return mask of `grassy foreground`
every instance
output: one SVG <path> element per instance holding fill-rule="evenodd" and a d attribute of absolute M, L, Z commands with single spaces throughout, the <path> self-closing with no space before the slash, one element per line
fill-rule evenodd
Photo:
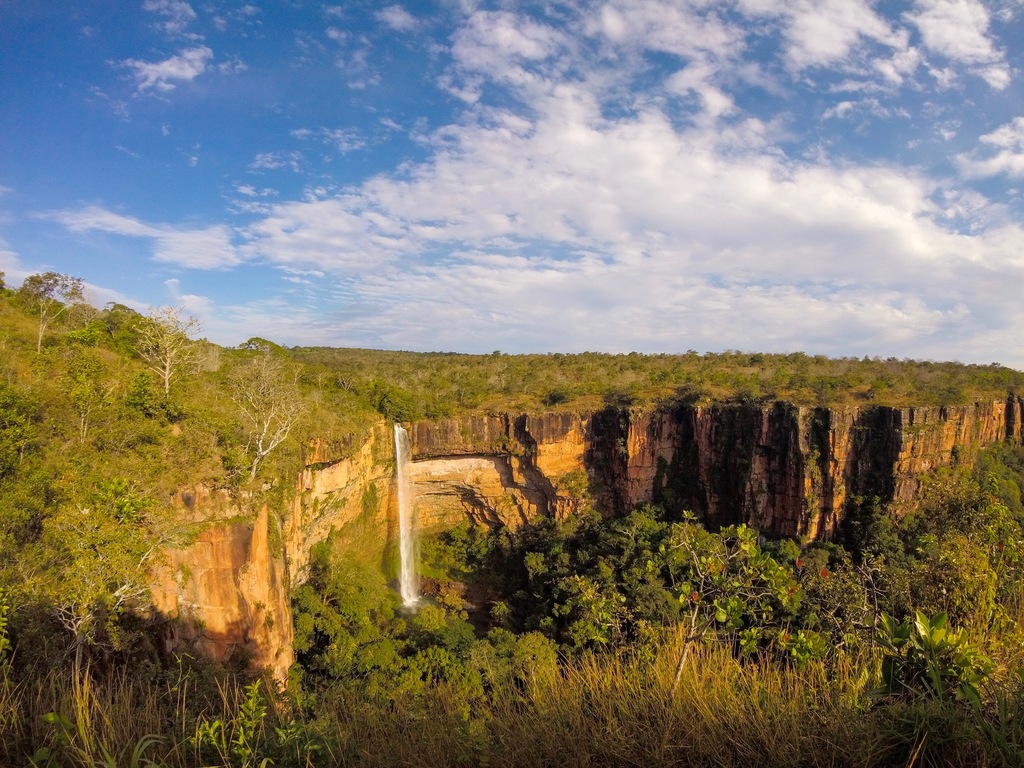
<path fill-rule="evenodd" d="M 952 766 L 1021 765 L 1024 742 L 1017 692 L 1005 681 L 990 687 L 981 708 L 934 699 L 886 700 L 870 695 L 878 667 L 867 657 L 798 666 L 738 661 L 729 649 L 713 645 L 695 648 L 674 691 L 673 686 L 681 644 L 670 640 L 649 655 L 589 656 L 538 672 L 526 685 L 491 691 L 484 700 L 469 701 L 442 683 L 418 695 L 373 702 L 334 688 L 298 704 L 284 695 L 267 695 L 265 686 L 230 680 L 209 691 L 199 689 L 188 672 L 163 683 L 118 672 L 103 680 L 56 671 L 20 681 L 9 666 L 0 675 L 0 765 L 90 766 L 421 766 L 474 765 L 505 766 Z"/>

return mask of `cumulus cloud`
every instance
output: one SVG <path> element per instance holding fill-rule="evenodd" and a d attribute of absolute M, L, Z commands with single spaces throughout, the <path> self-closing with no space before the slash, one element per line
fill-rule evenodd
<path fill-rule="evenodd" d="M 583 30 L 595 46 L 589 49 L 560 30 L 507 11 L 472 12 L 452 38 L 452 79 L 471 95 L 461 119 L 425 135 L 428 160 L 307 201 L 281 201 L 244 230 L 246 258 L 287 267 L 291 284 L 311 290 L 322 283 L 299 274 L 304 270 L 323 270 L 341 294 L 317 298 L 329 323 L 308 328 L 298 339 L 335 344 L 340 337 L 371 346 L 490 350 L 586 349 L 653 350 L 724 347 L 829 350 L 840 344 L 852 354 L 895 353 L 997 359 L 994 347 L 972 347 L 968 329 L 1007 328 L 1024 317 L 1008 288 L 1024 278 L 1024 229 L 994 215 L 994 206 L 981 195 L 952 194 L 943 181 L 892 163 L 855 163 L 823 154 L 801 161 L 780 150 L 778 127 L 744 113 L 726 85 L 742 71 L 744 40 L 730 23 L 687 4 L 620 0 L 586 12 Z M 750 2 L 741 4 L 746 12 L 781 21 L 786 31 L 787 60 L 793 69 L 846 63 L 867 42 L 887 49 L 886 70 L 873 71 L 891 84 L 911 75 L 922 61 L 904 32 L 878 19 L 869 3 L 851 3 L 825 19 L 821 4 Z M 679 67 L 645 94 L 621 91 L 621 83 L 646 71 L 641 54 L 649 50 L 678 56 Z M 833 118 L 906 116 L 875 96 L 839 101 L 824 114 Z M 999 152 L 1019 153 L 1017 123 L 991 133 L 983 143 Z M 691 119 L 679 122 L 662 96 L 690 98 Z M 483 98 L 483 85 L 507 89 L 522 106 Z M 1012 334 L 994 329 L 986 344 L 1004 343 Z M 618 57 L 614 75 L 603 67 L 609 57 Z M 812 39 L 814 31 L 830 42 L 827 50 Z M 323 138 L 312 129 L 298 138 Z"/>
<path fill-rule="evenodd" d="M 392 29 L 401 32 L 410 32 L 415 30 L 418 25 L 416 18 L 400 5 L 391 5 L 382 9 L 375 14 L 377 19 Z"/>
<path fill-rule="evenodd" d="M 701 3 L 677 2 L 670 0 L 613 0 L 588 15 L 584 22 L 584 29 L 589 35 L 602 38 L 615 47 L 622 49 L 643 49 L 663 52 L 686 58 L 697 58 L 707 55 L 720 59 L 732 59 L 745 48 L 745 38 L 738 26 L 724 22 L 718 14 L 700 12 Z"/>
<path fill-rule="evenodd" d="M 866 41 L 875 41 L 890 47 L 903 49 L 907 41 L 875 12 L 868 0 L 740 0 L 739 7 L 750 15 L 782 18 L 786 43 L 786 59 L 794 70 L 830 65 L 848 58 L 855 48 Z"/>
<path fill-rule="evenodd" d="M 1017 117 L 1012 122 L 1005 124 L 994 131 L 981 137 L 980 141 L 987 146 L 985 150 L 980 150 L 973 153 L 960 155 L 957 159 L 961 170 L 967 175 L 973 177 L 989 177 L 1003 174 L 1012 177 L 1024 178 L 1024 117 Z M 992 148 L 995 153 L 984 156 Z"/>
<path fill-rule="evenodd" d="M 558 53 L 563 53 L 567 38 L 562 32 L 548 25 L 504 11 L 477 11 L 470 16 L 465 23 L 453 36 L 451 53 L 457 64 L 460 84 L 451 89 L 471 104 L 479 98 L 480 74 L 520 90 L 543 85 L 548 79 L 544 72 L 556 67 Z"/>
<path fill-rule="evenodd" d="M 196 13 L 188 3 L 181 0 L 145 0 L 142 6 L 144 10 L 158 14 L 164 18 L 160 25 L 161 29 L 170 36 L 177 37 L 185 35 L 187 29 L 196 19 Z"/>
<path fill-rule="evenodd" d="M 179 229 L 163 224 L 151 224 L 95 206 L 91 206 L 80 209 L 56 211 L 45 214 L 47 218 L 58 222 L 73 232 L 99 231 L 122 236 L 152 239 L 154 244 L 153 255 L 155 260 L 193 269 L 214 269 L 231 267 L 240 264 L 242 260 L 232 242 L 232 232 L 226 225 L 216 225 L 199 229 Z"/>
<path fill-rule="evenodd" d="M 954 179 L 869 152 L 843 154 L 842 140 L 872 121 L 907 117 L 892 95 L 913 92 L 920 103 L 937 94 L 930 72 L 947 88 L 972 71 L 997 86 L 1008 66 L 980 5 L 970 0 L 918 0 L 909 13 L 885 18 L 870 0 L 738 0 L 727 7 L 704 0 L 609 0 L 599 5 L 559 5 L 559 18 L 513 10 L 482 10 L 471 2 L 450 9 L 459 24 L 430 55 L 445 62 L 440 84 L 462 101 L 452 119 L 402 113 L 418 145 L 400 163 L 367 176 L 311 175 L 295 200 L 257 183 L 236 183 L 230 207 L 246 214 L 245 227 L 171 227 L 93 207 L 51 215 L 73 231 L 102 231 L 153 241 L 153 259 L 200 269 L 256 264 L 271 268 L 276 302 L 208 306 L 211 333 L 244 338 L 257 333 L 286 342 L 486 351 L 607 350 L 759 349 L 1002 359 L 1024 312 L 1014 292 L 1024 276 L 1024 230 L 1005 207 L 964 186 L 964 177 L 1024 176 L 1024 118 L 1016 118 L 981 138 L 977 150 L 955 158 L 964 176 Z M 305 150 L 260 153 L 248 170 L 309 172 L 327 145 L 344 154 L 361 148 L 374 131 L 313 125 L 290 132 Z M 369 83 L 371 42 L 338 22 L 324 33 L 348 76 Z M 918 112 L 926 128 L 891 139 L 900 147 L 949 141 L 964 127 L 938 109 Z M 377 12 L 382 26 L 410 32 L 419 22 L 398 5 Z M 192 78 L 146 73 L 138 89 L 157 91 Z M 391 117 L 374 118 L 399 133 Z M 332 24 L 345 10 L 328 8 Z M 813 115 L 796 113 L 813 100 Z"/>
<path fill-rule="evenodd" d="M 1011 80 L 1011 72 L 1004 55 L 987 32 L 990 20 L 988 10 L 980 0 L 916 0 L 915 10 L 906 14 L 906 18 L 918 28 L 926 48 L 951 60 L 966 64 L 992 87 L 998 90 L 1006 88 Z"/>
<path fill-rule="evenodd" d="M 149 62 L 133 59 L 123 60 L 122 65 L 131 70 L 136 80 L 137 93 L 142 93 L 152 89 L 161 92 L 167 92 L 175 89 L 179 83 L 190 82 L 205 72 L 213 56 L 212 50 L 204 45 L 183 50 L 178 54 L 158 62 Z"/>

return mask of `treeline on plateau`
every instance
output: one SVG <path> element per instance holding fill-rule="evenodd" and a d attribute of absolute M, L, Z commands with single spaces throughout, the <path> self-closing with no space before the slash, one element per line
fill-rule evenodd
<path fill-rule="evenodd" d="M 185 524 L 171 512 L 172 494 L 200 483 L 230 492 L 239 509 L 282 508 L 310 441 L 325 442 L 338 457 L 360 444 L 379 418 L 406 420 L 475 411 L 586 409 L 610 404 L 643 407 L 674 401 L 925 404 L 998 399 L 1018 390 L 1022 374 L 1006 367 L 741 353 L 664 355 L 467 355 L 286 348 L 256 337 L 231 350 L 204 341 L 197 323 L 179 308 L 90 307 L 76 278 L 44 272 L 14 289 L 0 286 L 0 765 L 76 766 L 541 765 L 1018 765 L 1024 748 L 1022 599 L 1024 454 L 1018 445 L 995 445 L 972 462 L 930 475 L 915 508 L 897 518 L 872 499 L 852 499 L 842 539 L 826 544 L 764 541 L 744 526 L 707 531 L 684 510 L 645 506 L 609 520 L 585 509 L 564 523 L 542 518 L 515 530 L 459 527 L 422 541 L 425 598 L 415 611 L 404 610 L 379 559 L 334 537 L 314 549 L 308 581 L 292 586 L 296 664 L 282 689 L 237 659 L 231 669 L 159 648 L 160 617 L 150 616 L 147 575 L 165 547 L 186 544 L 202 523 Z"/>
<path fill-rule="evenodd" d="M 750 354 L 741 352 L 666 354 L 575 354 L 511 355 L 495 352 L 489 355 L 430 354 L 323 348 L 292 348 L 294 358 L 329 373 L 334 385 L 364 391 L 372 405 L 387 417 L 402 421 L 442 418 L 469 411 L 528 412 L 542 410 L 594 410 L 608 405 L 651 407 L 676 402 L 766 404 L 781 400 L 800 405 L 879 405 L 898 406 L 953 405 L 1002 399 L 1023 387 L 1024 373 L 994 363 L 986 366 L 912 360 L 855 358 L 835 359 L 804 354 Z"/>

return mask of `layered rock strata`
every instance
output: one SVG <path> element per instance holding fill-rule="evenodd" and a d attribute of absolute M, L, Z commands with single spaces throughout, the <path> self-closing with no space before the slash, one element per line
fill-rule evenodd
<path fill-rule="evenodd" d="M 268 668 L 276 679 L 283 681 L 293 661 L 290 589 L 305 579 L 311 548 L 334 533 L 350 547 L 367 549 L 366 556 L 380 560 L 394 532 L 393 495 L 393 449 L 386 425 L 379 425 L 364 444 L 349 457 L 334 461 L 321 445 L 311 446 L 291 497 L 281 509 L 264 506 L 255 513 L 245 507 L 249 500 L 232 498 L 227 492 L 200 487 L 183 490 L 172 500 L 182 521 L 201 530 L 189 545 L 166 550 L 162 565 L 152 573 L 151 590 L 156 611 L 171 620 L 166 638 L 167 651 L 191 650 L 225 663 L 240 657 L 256 668 Z"/>
<path fill-rule="evenodd" d="M 904 408 L 872 407 L 803 408 L 780 402 L 770 406 L 677 406 L 651 411 L 610 408 L 589 414 L 502 415 L 417 423 L 410 430 L 413 456 L 426 465 L 421 475 L 434 478 L 423 486 L 432 521 L 457 518 L 461 509 L 475 519 L 512 525 L 535 514 L 567 515 L 587 496 L 605 515 L 621 514 L 640 503 L 660 502 L 674 509 L 689 509 L 712 525 L 745 522 L 767 535 L 812 540 L 834 537 L 851 500 L 877 498 L 881 503 L 899 505 L 914 500 L 922 472 L 959 461 L 970 461 L 980 447 L 1002 440 L 1021 441 L 1022 399 L 1014 398 L 968 406 Z M 431 463 L 462 456 L 496 467 L 479 486 L 426 469 Z"/>
<path fill-rule="evenodd" d="M 440 528 L 468 519 L 478 524 L 513 527 L 540 515 L 565 517 L 589 502 L 606 515 L 622 514 L 642 502 L 661 502 L 674 511 L 689 509 L 711 524 L 747 523 L 770 536 L 813 540 L 834 537 L 852 500 L 871 499 L 897 506 L 913 501 L 923 472 L 959 461 L 970 462 L 979 448 L 1003 440 L 1021 442 L 1024 401 L 1015 397 L 971 406 L 904 408 L 872 407 L 802 408 L 783 403 L 767 406 L 674 406 L 651 411 L 611 408 L 592 413 L 477 416 L 409 425 L 413 461 L 412 474 L 421 529 Z M 289 590 L 305 578 L 310 549 L 334 532 L 355 549 L 370 550 L 381 560 L 397 529 L 393 497 L 393 448 L 389 425 L 381 424 L 353 455 L 336 461 L 322 446 L 312 446 L 290 500 L 281 508 L 247 512 L 226 494 L 199 488 L 182 492 L 175 500 L 184 521 L 204 521 L 203 530 L 189 546 L 168 551 L 164 566 L 152 575 L 156 610 L 178 620 L 168 645 L 186 645 L 223 661 L 241 652 L 282 680 L 292 660 Z"/>

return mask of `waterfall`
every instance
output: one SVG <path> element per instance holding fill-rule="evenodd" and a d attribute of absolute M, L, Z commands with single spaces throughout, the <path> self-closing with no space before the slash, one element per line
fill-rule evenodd
<path fill-rule="evenodd" d="M 400 593 L 404 603 L 408 608 L 418 603 L 419 593 L 419 582 L 416 570 L 416 548 L 412 485 L 408 469 L 410 458 L 410 449 L 408 433 L 401 425 L 396 423 L 394 429 L 397 494 L 399 517 L 400 571 Z"/>

